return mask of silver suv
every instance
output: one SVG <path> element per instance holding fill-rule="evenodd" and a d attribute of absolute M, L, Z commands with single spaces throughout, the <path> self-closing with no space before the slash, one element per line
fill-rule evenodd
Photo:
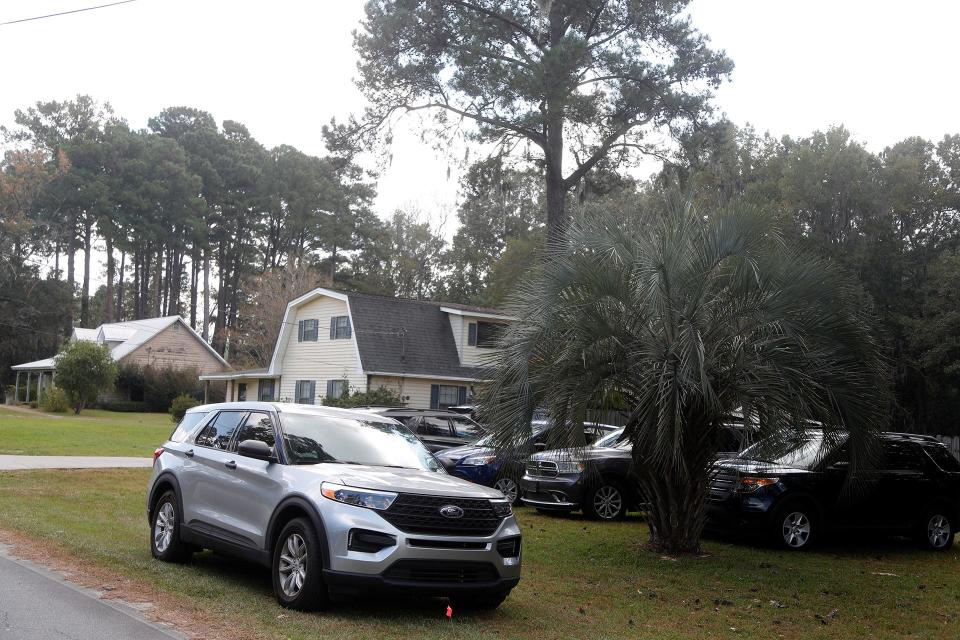
<path fill-rule="evenodd" d="M 295 404 L 243 402 L 206 405 L 190 409 L 164 446 L 156 450 L 147 496 L 152 556 L 164 561 L 182 562 L 204 547 L 258 562 L 271 568 L 274 592 L 282 606 L 305 610 L 322 608 L 329 600 L 368 591 L 393 590 L 429 596 L 446 596 L 469 608 L 494 608 L 502 602 L 520 579 L 521 533 L 508 502 L 500 492 L 450 476 L 414 434 L 394 420 L 364 412 Z"/>

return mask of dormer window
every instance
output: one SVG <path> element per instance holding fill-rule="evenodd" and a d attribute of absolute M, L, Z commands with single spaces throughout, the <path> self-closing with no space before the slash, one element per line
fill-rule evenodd
<path fill-rule="evenodd" d="M 497 344 L 502 327 L 501 323 L 495 323 L 479 321 L 469 323 L 468 328 L 468 345 L 480 348 L 496 348 Z"/>

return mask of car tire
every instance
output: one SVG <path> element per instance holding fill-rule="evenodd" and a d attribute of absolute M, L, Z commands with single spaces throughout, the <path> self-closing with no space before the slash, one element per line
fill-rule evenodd
<path fill-rule="evenodd" d="M 623 520 L 627 513 L 627 496 L 622 486 L 617 481 L 602 479 L 586 494 L 582 507 L 584 515 L 590 519 L 608 521 Z"/>
<path fill-rule="evenodd" d="M 478 594 L 463 595 L 453 596 L 449 598 L 451 607 L 456 611 L 457 609 L 479 611 L 496 609 L 505 601 L 511 590 L 501 590 Z"/>
<path fill-rule="evenodd" d="M 520 488 L 517 482 L 513 478 L 507 477 L 500 477 L 495 483 L 493 488 L 502 492 L 510 502 L 513 505 L 517 505 L 520 501 Z"/>
<path fill-rule="evenodd" d="M 193 547 L 183 542 L 180 535 L 182 516 L 179 512 L 179 504 L 175 493 L 171 490 L 166 490 L 156 502 L 151 513 L 151 523 L 150 534 L 151 550 L 153 557 L 164 562 L 182 563 L 187 561 L 192 557 Z"/>
<path fill-rule="evenodd" d="M 941 507 L 936 507 L 926 510 L 924 517 L 920 520 L 916 537 L 923 549 L 940 552 L 948 551 L 953 545 L 955 534 L 954 519 L 948 509 Z"/>
<path fill-rule="evenodd" d="M 820 523 L 818 512 L 809 502 L 792 501 L 781 505 L 774 511 L 771 523 L 771 535 L 774 542 L 778 547 L 793 551 L 800 551 L 808 549 L 815 543 L 819 535 Z"/>
<path fill-rule="evenodd" d="M 310 611 L 324 608 L 328 601 L 327 591 L 322 578 L 322 551 L 321 544 L 311 523 L 303 518 L 295 518 L 284 526 L 275 543 L 271 570 L 274 593 L 280 605 L 286 608 L 304 611 Z"/>

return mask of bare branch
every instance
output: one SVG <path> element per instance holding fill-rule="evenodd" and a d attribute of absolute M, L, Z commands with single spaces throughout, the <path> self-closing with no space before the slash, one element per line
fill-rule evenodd
<path fill-rule="evenodd" d="M 607 152 L 616 142 L 621 137 L 625 135 L 632 129 L 636 127 L 641 126 L 653 120 L 654 115 L 650 114 L 643 118 L 637 119 L 629 119 L 622 125 L 616 129 L 605 138 L 591 156 L 578 166 L 576 170 L 563 181 L 565 189 L 569 189 L 574 185 L 592 168 L 602 159 L 604 158 Z"/>

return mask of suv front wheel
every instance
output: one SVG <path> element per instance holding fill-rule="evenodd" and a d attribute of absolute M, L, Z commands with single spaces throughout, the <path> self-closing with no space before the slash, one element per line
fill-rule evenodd
<path fill-rule="evenodd" d="M 926 549 L 937 551 L 946 551 L 952 547 L 954 539 L 953 521 L 949 514 L 947 509 L 941 508 L 927 510 L 925 517 L 921 521 L 921 527 L 917 534 L 917 538 Z"/>
<path fill-rule="evenodd" d="M 153 557 L 162 561 L 179 563 L 188 561 L 192 555 L 192 548 L 180 540 L 180 531 L 181 517 L 178 513 L 178 503 L 174 491 L 168 490 L 160 496 L 153 509 L 151 520 L 151 550 Z"/>
<path fill-rule="evenodd" d="M 790 502 L 779 507 L 774 514 L 772 525 L 774 541 L 781 547 L 791 550 L 803 550 L 810 547 L 819 533 L 817 517 L 813 508 L 803 502 Z"/>
<path fill-rule="evenodd" d="M 278 538 L 273 553 L 272 572 L 274 593 L 281 606 L 297 610 L 308 611 L 323 608 L 327 602 L 327 594 L 322 578 L 322 564 L 320 543 L 311 523 L 303 518 L 295 518 L 285 525 Z"/>
<path fill-rule="evenodd" d="M 625 519 L 627 511 L 627 501 L 625 493 L 621 485 L 614 481 L 604 479 L 588 492 L 582 507 L 584 514 L 591 519 L 611 521 Z"/>

